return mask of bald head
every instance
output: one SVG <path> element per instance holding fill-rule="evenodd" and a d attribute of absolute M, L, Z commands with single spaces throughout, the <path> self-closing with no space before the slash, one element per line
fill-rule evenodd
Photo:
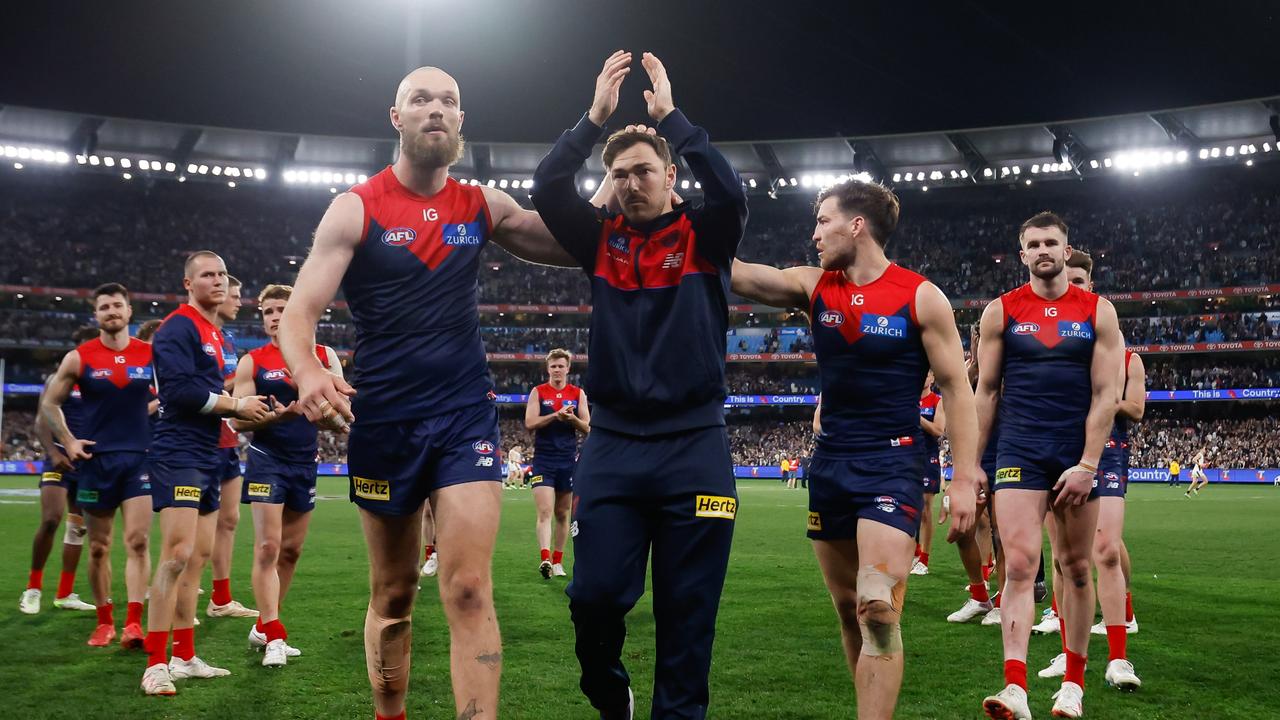
<path fill-rule="evenodd" d="M 422 66 L 408 73 L 401 81 L 398 86 L 395 99 L 396 108 L 403 107 L 412 92 L 416 90 L 426 90 L 432 95 L 443 94 L 451 91 L 454 100 L 460 102 L 460 91 L 456 80 L 446 72 L 439 68 L 432 66 Z"/>

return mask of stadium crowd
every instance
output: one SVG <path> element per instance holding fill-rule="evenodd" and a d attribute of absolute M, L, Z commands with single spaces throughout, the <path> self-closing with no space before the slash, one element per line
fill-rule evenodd
<path fill-rule="evenodd" d="M 1131 436 L 1131 465 L 1137 467 L 1155 467 L 1166 466 L 1171 458 L 1185 464 L 1198 453 L 1204 447 L 1209 468 L 1269 468 L 1280 467 L 1280 443 L 1261 441 L 1265 438 L 1280 439 L 1280 417 L 1273 416 L 1237 419 L 1195 420 L 1172 416 L 1148 418 L 1136 426 Z"/>
<path fill-rule="evenodd" d="M 1221 179 L 1215 187 L 1151 193 L 1112 193 L 1102 183 L 1087 190 L 1055 184 L 1035 199 L 1009 196 L 1004 188 L 967 188 L 942 201 L 913 196 L 887 250 L 892 258 L 928 276 L 952 297 L 991 297 L 1026 280 L 1013 243 L 1019 222 L 1049 202 L 1070 222 L 1072 243 L 1095 253 L 1099 290 L 1152 290 L 1243 285 L 1280 278 L 1280 194 L 1265 181 L 1240 186 Z M 229 270 L 254 290 L 270 282 L 290 282 L 309 246 L 311 232 L 328 198 L 302 190 L 259 188 L 240 190 L 189 183 L 130 184 L 92 176 L 57 177 L 57 193 L 37 179 L 12 184 L 0 191 L 0 236 L 9 250 L 0 277 L 2 283 L 92 287 L 108 277 L 140 292 L 179 291 L 174 270 L 193 248 L 213 248 L 225 257 Z M 482 302 L 584 304 L 590 299 L 586 276 L 579 271 L 527 265 L 494 246 L 486 249 L 478 286 Z M 750 223 L 739 252 L 744 259 L 781 265 L 815 263 L 809 197 L 787 196 L 777 202 L 754 198 Z"/>

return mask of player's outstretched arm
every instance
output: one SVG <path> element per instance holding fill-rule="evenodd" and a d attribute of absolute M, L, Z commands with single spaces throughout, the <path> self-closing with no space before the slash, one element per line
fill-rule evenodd
<path fill-rule="evenodd" d="M 978 423 L 973 392 L 967 378 L 962 345 L 949 301 L 935 285 L 925 282 L 916 291 L 916 312 L 921 328 L 921 338 L 931 368 L 953 419 L 950 436 L 953 465 L 952 480 L 946 492 L 947 503 L 952 520 L 947 540 L 953 543 L 969 531 L 975 519 L 978 490 L 981 486 L 977 433 Z"/>
<path fill-rule="evenodd" d="M 978 433 L 976 450 L 979 460 L 990 442 L 991 432 L 996 420 L 1000 389 L 1002 385 L 1004 312 L 1001 299 L 997 298 L 986 306 L 980 321 L 977 339 L 977 381 L 975 394 Z M 990 479 L 982 475 L 980 492 L 984 492 Z"/>
<path fill-rule="evenodd" d="M 54 374 L 50 376 L 40 397 L 39 408 L 40 421 L 48 428 L 53 438 L 63 445 L 69 461 L 77 462 L 91 458 L 90 448 L 95 444 L 93 441 L 77 439 L 71 431 L 66 421 L 62 406 L 70 396 L 81 370 L 81 360 L 77 350 L 72 350 L 65 354 Z"/>
<path fill-rule="evenodd" d="M 741 296 L 769 306 L 785 308 L 808 308 L 813 291 L 822 275 L 821 268 L 804 266 L 780 269 L 770 265 L 750 263 L 734 259 L 732 266 L 731 291 Z"/>
<path fill-rule="evenodd" d="M 557 242 L 538 213 L 521 207 L 505 191 L 481 186 L 494 223 L 493 242 L 508 252 L 524 261 L 536 264 L 575 268 L 579 266 L 578 262 Z"/>
<path fill-rule="evenodd" d="M 363 227 L 363 203 L 359 196 L 352 193 L 345 193 L 335 198 L 318 225 L 311 250 L 299 273 L 293 292 L 281 318 L 278 335 L 281 351 L 298 388 L 300 409 L 308 419 L 324 428 L 343 431 L 354 418 L 348 398 L 356 391 L 339 376 L 326 371 L 315 354 L 315 327 L 323 311 L 333 299 L 354 255 Z"/>
<path fill-rule="evenodd" d="M 1085 448 L 1079 462 L 1061 475 L 1054 487 L 1059 493 L 1055 503 L 1057 507 L 1082 504 L 1087 501 L 1096 475 L 1105 443 L 1110 434 L 1118 407 L 1120 394 L 1118 386 L 1122 376 L 1116 370 L 1123 366 L 1123 342 L 1115 309 L 1109 301 L 1099 298 L 1095 318 L 1095 338 L 1090 376 L 1092 387 L 1091 402 L 1085 425 Z"/>
<path fill-rule="evenodd" d="M 1145 374 L 1145 365 L 1140 355 L 1135 354 L 1131 357 L 1126 373 L 1127 383 L 1124 388 L 1118 412 L 1130 420 L 1136 422 L 1141 421 L 1145 413 L 1145 397 L 1146 393 Z"/>

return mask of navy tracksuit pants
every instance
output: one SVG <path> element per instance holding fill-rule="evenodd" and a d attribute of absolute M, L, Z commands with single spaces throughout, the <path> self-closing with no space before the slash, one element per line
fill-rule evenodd
<path fill-rule="evenodd" d="M 736 491 L 725 427 L 717 426 L 652 437 L 631 436 L 595 427 L 584 444 L 574 482 L 573 536 L 575 565 L 572 580 L 567 589 L 576 635 L 576 652 L 582 669 L 580 687 L 593 706 L 608 713 L 626 707 L 630 678 L 620 658 L 626 634 L 625 617 L 645 590 L 647 559 L 652 556 L 652 586 L 656 636 L 656 664 L 651 719 L 704 719 L 709 701 L 708 681 L 717 610 L 725 578 L 737 507 Z"/>

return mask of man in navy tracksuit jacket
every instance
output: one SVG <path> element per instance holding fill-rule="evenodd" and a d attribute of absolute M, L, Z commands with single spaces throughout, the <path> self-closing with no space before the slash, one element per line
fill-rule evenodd
<path fill-rule="evenodd" d="M 588 114 L 560 138 L 535 172 L 533 201 L 548 228 L 591 278 L 593 305 L 586 386 L 593 401 L 593 431 L 584 444 L 576 475 L 573 524 L 575 559 L 573 579 L 568 588 L 583 692 L 604 718 L 631 718 L 630 680 L 620 658 L 626 632 L 624 618 L 644 591 L 647 559 L 652 549 L 657 652 L 652 718 L 704 718 L 708 703 L 708 679 L 715 620 L 730 550 L 737 499 L 724 420 L 727 301 L 732 263 L 747 219 L 746 198 L 736 171 L 710 144 L 707 133 L 674 108 L 664 68 L 648 53 L 642 60 L 655 89 L 645 94 L 658 134 L 641 129 L 616 132 L 605 146 L 604 159 L 621 214 L 597 210 L 578 194 L 574 178 L 603 132 L 601 127 L 616 106 L 618 88 L 630 67 L 631 55 L 621 51 L 610 58 L 597 81 L 596 99 Z M 703 187 L 704 203 L 671 205 L 675 174 L 668 141 Z"/>

